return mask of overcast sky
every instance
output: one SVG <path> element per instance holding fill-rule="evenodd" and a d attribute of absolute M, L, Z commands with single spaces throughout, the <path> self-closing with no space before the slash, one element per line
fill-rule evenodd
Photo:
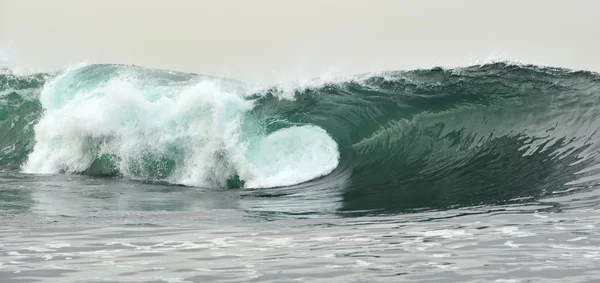
<path fill-rule="evenodd" d="M 340 74 L 359 73 L 372 70 L 396 70 L 420 67 L 464 65 L 494 54 L 526 62 L 600 71 L 600 1 L 507 0 L 499 1 L 471 0 L 456 1 L 446 0 L 388 0 L 288 0 L 217 0 L 213 1 L 195 0 L 85 0 L 0 0 L 0 52 L 8 55 L 9 65 L 14 68 L 41 70 L 59 69 L 83 61 L 103 63 L 131 63 L 148 67 L 226 76 L 247 80 L 271 76 L 317 75 L 325 70 Z"/>

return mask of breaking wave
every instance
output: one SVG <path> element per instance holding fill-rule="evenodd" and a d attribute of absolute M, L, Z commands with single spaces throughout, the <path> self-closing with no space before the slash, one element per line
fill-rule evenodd
<path fill-rule="evenodd" d="M 450 69 L 441 68 L 368 74 L 325 81 L 292 89 L 278 86 L 257 90 L 242 82 L 220 78 L 120 65 L 91 65 L 55 74 L 38 74 L 26 76 L 0 75 L 0 165 L 6 170 L 21 170 L 27 173 L 55 174 L 60 173 L 111 176 L 205 187 L 230 187 L 263 188 L 298 186 L 308 190 L 312 187 L 342 186 L 345 210 L 372 209 L 396 206 L 400 200 L 404 208 L 414 208 L 502 202 L 517 198 L 540 198 L 557 191 L 594 186 L 600 176 L 598 132 L 600 125 L 600 75 L 591 72 L 506 63 L 492 64 Z"/>

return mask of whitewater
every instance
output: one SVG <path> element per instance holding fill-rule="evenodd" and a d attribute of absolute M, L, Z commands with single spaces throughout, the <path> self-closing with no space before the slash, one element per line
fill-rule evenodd
<path fill-rule="evenodd" d="M 270 187 L 291 185 L 329 174 L 338 165 L 339 153 L 335 141 L 321 128 L 310 125 L 295 125 L 267 134 L 265 121 L 247 114 L 254 107 L 253 101 L 244 98 L 244 90 L 230 82 L 173 73 L 152 71 L 130 66 L 89 66 L 68 71 L 51 80 L 42 88 L 39 99 L 45 114 L 35 126 L 35 146 L 23 168 L 23 172 L 47 174 L 66 173 L 86 173 L 94 175 L 120 175 L 127 178 L 150 180 L 165 180 L 171 183 L 205 187 L 225 186 L 233 176 L 244 181 L 244 187 Z"/>

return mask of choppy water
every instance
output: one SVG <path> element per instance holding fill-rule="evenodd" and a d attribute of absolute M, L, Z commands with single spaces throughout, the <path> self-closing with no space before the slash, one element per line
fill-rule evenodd
<path fill-rule="evenodd" d="M 598 181 L 599 176 L 597 130 L 600 125 L 600 75 L 590 72 L 502 63 L 462 68 L 421 70 L 360 75 L 351 78 L 321 79 L 290 85 L 258 87 L 227 79 L 117 65 L 93 65 L 53 74 L 0 75 L 0 282 L 275 282 L 597 282 L 600 251 Z"/>

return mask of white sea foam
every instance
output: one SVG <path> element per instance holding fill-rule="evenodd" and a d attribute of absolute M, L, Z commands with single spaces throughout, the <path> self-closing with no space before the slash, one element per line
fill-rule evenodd
<path fill-rule="evenodd" d="M 267 187 L 291 185 L 316 178 L 331 172 L 338 165 L 339 153 L 335 141 L 321 128 L 309 125 L 285 128 L 266 135 L 259 118 L 251 118 L 247 114 L 254 107 L 253 102 L 244 98 L 244 93 L 231 87 L 224 87 L 220 81 L 211 79 L 165 80 L 147 73 L 138 73 L 139 69 L 121 67 L 114 72 L 114 67 L 93 67 L 84 69 L 78 68 L 68 71 L 46 85 L 42 91 L 40 100 L 46 112 L 35 128 L 36 145 L 22 169 L 29 173 L 73 173 L 88 170 L 100 156 L 111 156 L 119 172 L 128 178 L 162 179 L 175 183 L 197 186 L 224 186 L 228 179 L 236 174 L 246 182 L 246 187 Z M 155 171 L 161 167 L 173 167 L 161 175 Z"/>

